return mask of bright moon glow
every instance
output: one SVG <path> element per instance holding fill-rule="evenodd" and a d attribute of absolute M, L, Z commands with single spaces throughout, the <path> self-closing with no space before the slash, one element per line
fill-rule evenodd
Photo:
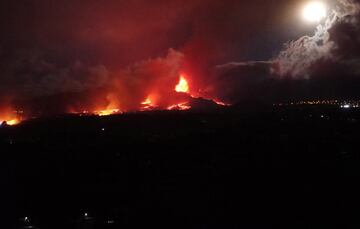
<path fill-rule="evenodd" d="M 303 18 L 308 21 L 311 22 L 319 22 L 324 18 L 326 17 L 327 12 L 325 4 L 317 1 L 318 2 L 311 2 L 306 5 L 303 11 Z"/>

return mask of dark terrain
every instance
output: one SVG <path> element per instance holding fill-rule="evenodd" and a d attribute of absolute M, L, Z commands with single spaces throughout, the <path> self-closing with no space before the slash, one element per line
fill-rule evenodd
<path fill-rule="evenodd" d="M 360 224 L 360 191 L 358 187 L 360 175 L 360 111 L 355 109 L 344 110 L 328 107 L 311 107 L 275 108 L 264 111 L 239 112 L 232 108 L 204 113 L 185 111 L 136 113 L 105 117 L 94 117 L 61 116 L 27 121 L 18 126 L 0 128 L 0 148 L 1 154 L 0 167 L 2 219 L 1 228 L 73 228 L 150 228 L 154 226 L 168 228 L 277 228 L 282 225 L 291 228 L 358 228 Z"/>

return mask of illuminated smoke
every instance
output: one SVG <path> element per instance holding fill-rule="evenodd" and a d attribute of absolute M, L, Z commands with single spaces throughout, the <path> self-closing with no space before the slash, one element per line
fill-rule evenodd
<path fill-rule="evenodd" d="M 146 60 L 136 63 L 121 71 L 114 74 L 112 84 L 109 89 L 108 100 L 111 105 L 123 111 L 136 110 L 143 109 L 145 105 L 148 109 L 150 98 L 152 107 L 165 107 L 174 100 L 178 100 L 174 94 L 174 88 L 178 81 L 181 68 L 184 56 L 181 52 L 170 49 L 165 57 Z"/>

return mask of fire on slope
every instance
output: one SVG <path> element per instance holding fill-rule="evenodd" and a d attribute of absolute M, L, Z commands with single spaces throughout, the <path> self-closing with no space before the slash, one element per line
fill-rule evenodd
<path fill-rule="evenodd" d="M 106 89 L 102 94 L 94 93 L 94 95 L 87 98 L 83 104 L 81 98 L 73 97 L 73 102 L 79 106 L 70 107 L 65 113 L 73 114 L 81 116 L 105 116 L 125 113 L 128 112 L 140 112 L 158 110 L 177 110 L 182 111 L 191 109 L 195 106 L 193 102 L 197 100 L 201 101 L 200 96 L 196 87 L 192 87 L 190 83 L 192 80 L 188 74 L 183 73 L 179 73 L 168 80 L 160 80 L 139 86 L 134 92 L 130 90 L 121 91 L 117 94 Z M 16 125 L 26 119 L 25 112 L 13 111 L 17 109 L 10 108 L 0 110 L 0 125 Z M 26 114 L 32 117 L 37 117 L 50 114 L 62 114 L 60 109 L 60 113 L 47 113 L 47 110 L 32 110 L 28 108 L 22 108 L 26 110 Z M 219 100 L 206 98 L 204 99 L 220 106 L 224 106 L 228 105 Z M 121 87 L 117 87 L 116 89 L 121 89 Z"/>
<path fill-rule="evenodd" d="M 141 100 L 139 99 L 138 105 L 132 105 L 133 108 L 122 107 L 121 105 L 117 106 L 113 104 L 121 104 L 121 100 L 116 102 L 113 96 L 107 96 L 107 98 L 109 105 L 104 107 L 103 109 L 95 109 L 91 111 L 71 112 L 83 115 L 94 115 L 103 116 L 123 113 L 126 112 L 130 112 L 158 110 L 188 110 L 192 108 L 190 103 L 192 99 L 200 98 L 192 94 L 190 84 L 188 80 L 189 76 L 181 72 L 175 86 L 174 83 L 171 90 L 171 86 L 167 84 L 165 85 L 161 83 L 152 87 L 150 93 L 146 94 Z M 226 106 L 229 104 L 213 99 L 208 99 L 220 106 Z"/>
<path fill-rule="evenodd" d="M 16 125 L 20 123 L 22 119 L 20 115 L 21 112 L 22 114 L 22 111 L 8 111 L 11 109 L 5 109 L 7 110 L 0 111 L 0 126 L 7 125 L 11 126 Z"/>

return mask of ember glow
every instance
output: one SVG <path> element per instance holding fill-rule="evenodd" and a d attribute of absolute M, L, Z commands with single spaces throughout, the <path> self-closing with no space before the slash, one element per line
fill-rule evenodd
<path fill-rule="evenodd" d="M 179 81 L 180 82 L 176 85 L 175 90 L 176 92 L 189 93 L 189 86 L 188 82 L 185 78 L 184 75 L 181 75 Z"/>

